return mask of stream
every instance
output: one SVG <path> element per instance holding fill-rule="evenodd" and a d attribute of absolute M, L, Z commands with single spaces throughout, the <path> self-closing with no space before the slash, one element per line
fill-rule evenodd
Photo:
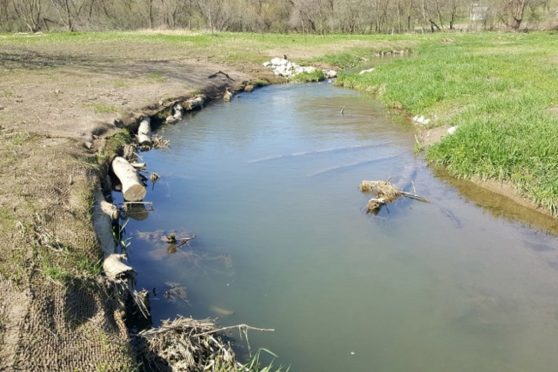
<path fill-rule="evenodd" d="M 147 199 L 155 209 L 127 222 L 129 262 L 137 272 L 137 287 L 149 290 L 154 325 L 180 314 L 197 318 L 217 317 L 220 325 L 248 324 L 256 327 L 275 328 L 275 332 L 249 332 L 251 349 L 266 348 L 278 355 L 273 365 L 290 366 L 291 371 L 557 371 L 558 362 L 558 239 L 550 232 L 507 218 L 464 197 L 459 188 L 436 175 L 414 151 L 414 130 L 410 124 L 393 120 L 378 101 L 357 92 L 322 83 L 268 87 L 235 97 L 231 103 L 217 103 L 175 125 L 163 127 L 158 133 L 170 140 L 171 148 L 142 153 L 143 160 L 161 177 L 153 186 L 150 182 Z M 403 198 L 382 209 L 376 217 L 363 211 L 370 196 L 358 191 L 360 180 L 392 179 L 394 183 L 406 174 L 406 187 L 429 200 L 429 204 Z M 161 240 L 161 235 L 174 231 L 179 238 L 193 233 L 197 238 L 179 248 Z"/>

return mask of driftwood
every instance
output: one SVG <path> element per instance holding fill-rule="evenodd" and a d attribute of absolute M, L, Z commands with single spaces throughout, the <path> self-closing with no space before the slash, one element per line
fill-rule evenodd
<path fill-rule="evenodd" d="M 208 76 L 209 79 L 215 78 L 216 76 L 220 74 L 225 76 L 228 79 L 232 81 L 234 81 L 228 74 L 220 70 L 219 71 L 215 73 Z"/>
<path fill-rule="evenodd" d="M 241 337 L 245 339 L 248 344 L 248 330 L 265 331 L 275 331 L 271 329 L 267 329 L 252 327 L 245 324 L 220 328 L 211 320 L 197 320 L 190 318 L 179 317 L 173 321 L 165 320 L 160 327 L 143 331 L 133 337 L 133 345 L 136 352 L 141 361 L 140 370 L 145 371 L 196 371 L 215 370 L 216 365 L 220 366 L 220 370 L 246 370 L 236 360 L 234 352 L 224 332 L 238 330 Z"/>
<path fill-rule="evenodd" d="M 142 120 L 139 125 L 138 130 L 137 137 L 139 146 L 140 145 L 151 145 L 152 142 L 151 137 L 151 133 L 150 118 L 148 117 Z"/>
<path fill-rule="evenodd" d="M 121 157 L 116 157 L 112 163 L 112 169 L 120 181 L 122 186 L 122 193 L 126 201 L 141 201 L 145 196 L 147 191 L 145 187 L 141 182 L 137 172 L 133 166 L 125 159 Z"/>
<path fill-rule="evenodd" d="M 396 200 L 400 197 L 405 197 L 424 202 L 428 202 L 425 198 L 416 194 L 403 191 L 394 186 L 391 182 L 382 180 L 378 181 L 369 181 L 365 180 L 360 183 L 359 189 L 362 192 L 375 194 L 375 197 L 370 199 L 367 204 L 367 212 L 377 214 L 383 206 Z"/>

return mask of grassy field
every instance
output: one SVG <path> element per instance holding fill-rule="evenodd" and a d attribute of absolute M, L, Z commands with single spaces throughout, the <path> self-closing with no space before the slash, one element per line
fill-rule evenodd
<path fill-rule="evenodd" d="M 389 106 L 402 107 L 410 113 L 424 115 L 433 119 L 432 125 L 459 126 L 456 134 L 445 138 L 427 150 L 427 158 L 435 164 L 446 167 L 452 175 L 465 178 L 511 182 L 520 193 L 555 214 L 558 212 L 558 60 L 558 34 L 448 34 L 426 39 L 416 47 L 411 57 L 378 64 L 372 74 L 345 73 L 338 81 L 343 85 L 374 92 Z"/>
<path fill-rule="evenodd" d="M 374 93 L 389 106 L 401 108 L 411 115 L 424 115 L 432 119 L 432 126 L 459 126 L 457 133 L 428 149 L 427 158 L 435 164 L 446 167 L 452 175 L 464 178 L 510 182 L 523 195 L 556 214 L 558 207 L 558 108 L 558 36 L 554 33 L 444 33 L 420 35 L 335 35 L 200 33 L 181 31 L 158 32 L 145 31 L 141 32 L 63 33 L 37 35 L 0 35 L 0 46 L 15 53 L 31 52 L 31 60 L 37 56 L 46 58 L 43 62 L 48 66 L 50 56 L 58 56 L 54 64 L 64 65 L 64 59 L 100 59 L 101 53 L 107 61 L 145 58 L 145 61 L 179 61 L 185 58 L 194 59 L 200 63 L 222 64 L 250 74 L 261 68 L 260 64 L 271 57 L 286 54 L 297 62 L 336 66 L 345 70 L 337 81 L 342 85 Z M 412 50 L 409 57 L 377 59 L 373 56 L 380 50 Z M 150 70 L 142 76 L 146 81 L 167 79 L 165 70 Z M 117 109 L 101 103 L 87 106 L 96 112 L 106 113 Z M 376 66 L 372 74 L 358 75 L 359 66 Z M 129 85 L 131 80 L 122 79 L 122 85 L 115 84 L 116 89 Z M 2 94 L 9 95 L 11 87 L 5 87 Z"/>
<path fill-rule="evenodd" d="M 4 183 L 0 196 L 0 288 L 7 294 L 0 302 L 0 350 L 7 324 L 23 325 L 23 318 L 12 320 L 7 315 L 15 305 L 37 312 L 38 324 L 50 324 L 51 307 L 41 307 L 54 296 L 61 300 L 53 303 L 62 310 L 75 300 L 63 292 L 72 289 L 78 297 L 88 295 L 89 284 L 100 274 L 100 256 L 90 219 L 92 155 L 84 156 L 81 144 L 99 123 L 111 122 L 117 116 L 160 101 L 195 91 L 208 84 L 208 76 L 220 69 L 228 72 L 239 81 L 270 76 L 260 63 L 286 53 L 294 62 L 342 68 L 338 84 L 374 94 L 389 106 L 413 115 L 424 115 L 432 119 L 430 126 L 458 126 L 457 132 L 425 150 L 428 160 L 457 177 L 478 180 L 498 180 L 513 185 L 519 193 L 558 215 L 558 33 L 509 34 L 495 33 L 474 34 L 380 35 L 294 35 L 170 32 L 136 32 L 22 34 L 0 34 L 0 160 L 0 170 Z M 66 350 L 75 337 L 71 329 L 63 339 L 44 327 L 32 332 L 22 330 L 14 345 L 34 344 L 28 338 L 35 335 L 56 350 Z M 405 57 L 376 58 L 377 51 L 411 50 Z M 130 363 L 128 352 L 109 349 L 115 353 L 114 363 Z M 21 286 L 41 295 L 16 301 Z M 106 292 L 92 290 L 96 300 L 86 303 L 106 303 Z M 359 75 L 360 69 L 375 66 L 373 73 Z M 102 335 L 91 339 L 92 348 L 98 346 Z M 16 356 L 31 359 L 13 352 L 13 362 L 17 364 Z M 90 328 L 83 326 L 79 332 L 90 333 Z M 62 355 L 56 365 L 66 365 Z"/>

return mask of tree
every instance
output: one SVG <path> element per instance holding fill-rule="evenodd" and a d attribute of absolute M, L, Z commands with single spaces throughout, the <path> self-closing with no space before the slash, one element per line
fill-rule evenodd
<path fill-rule="evenodd" d="M 530 0 L 506 0 L 507 2 L 505 8 L 511 17 L 511 21 L 509 25 L 513 30 L 517 31 L 520 27 L 524 17 L 525 9 L 530 2 Z"/>

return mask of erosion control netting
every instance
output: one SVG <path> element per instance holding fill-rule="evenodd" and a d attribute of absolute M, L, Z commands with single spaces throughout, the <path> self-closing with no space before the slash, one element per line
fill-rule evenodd
<path fill-rule="evenodd" d="M 117 305 L 103 285 L 92 281 L 76 281 L 63 285 L 53 283 L 46 283 L 33 287 L 30 304 L 22 326 L 14 363 L 14 369 L 29 370 L 78 371 L 99 370 L 124 371 L 133 369 L 133 361 L 128 351 L 127 334 L 120 312 L 116 311 Z"/>

